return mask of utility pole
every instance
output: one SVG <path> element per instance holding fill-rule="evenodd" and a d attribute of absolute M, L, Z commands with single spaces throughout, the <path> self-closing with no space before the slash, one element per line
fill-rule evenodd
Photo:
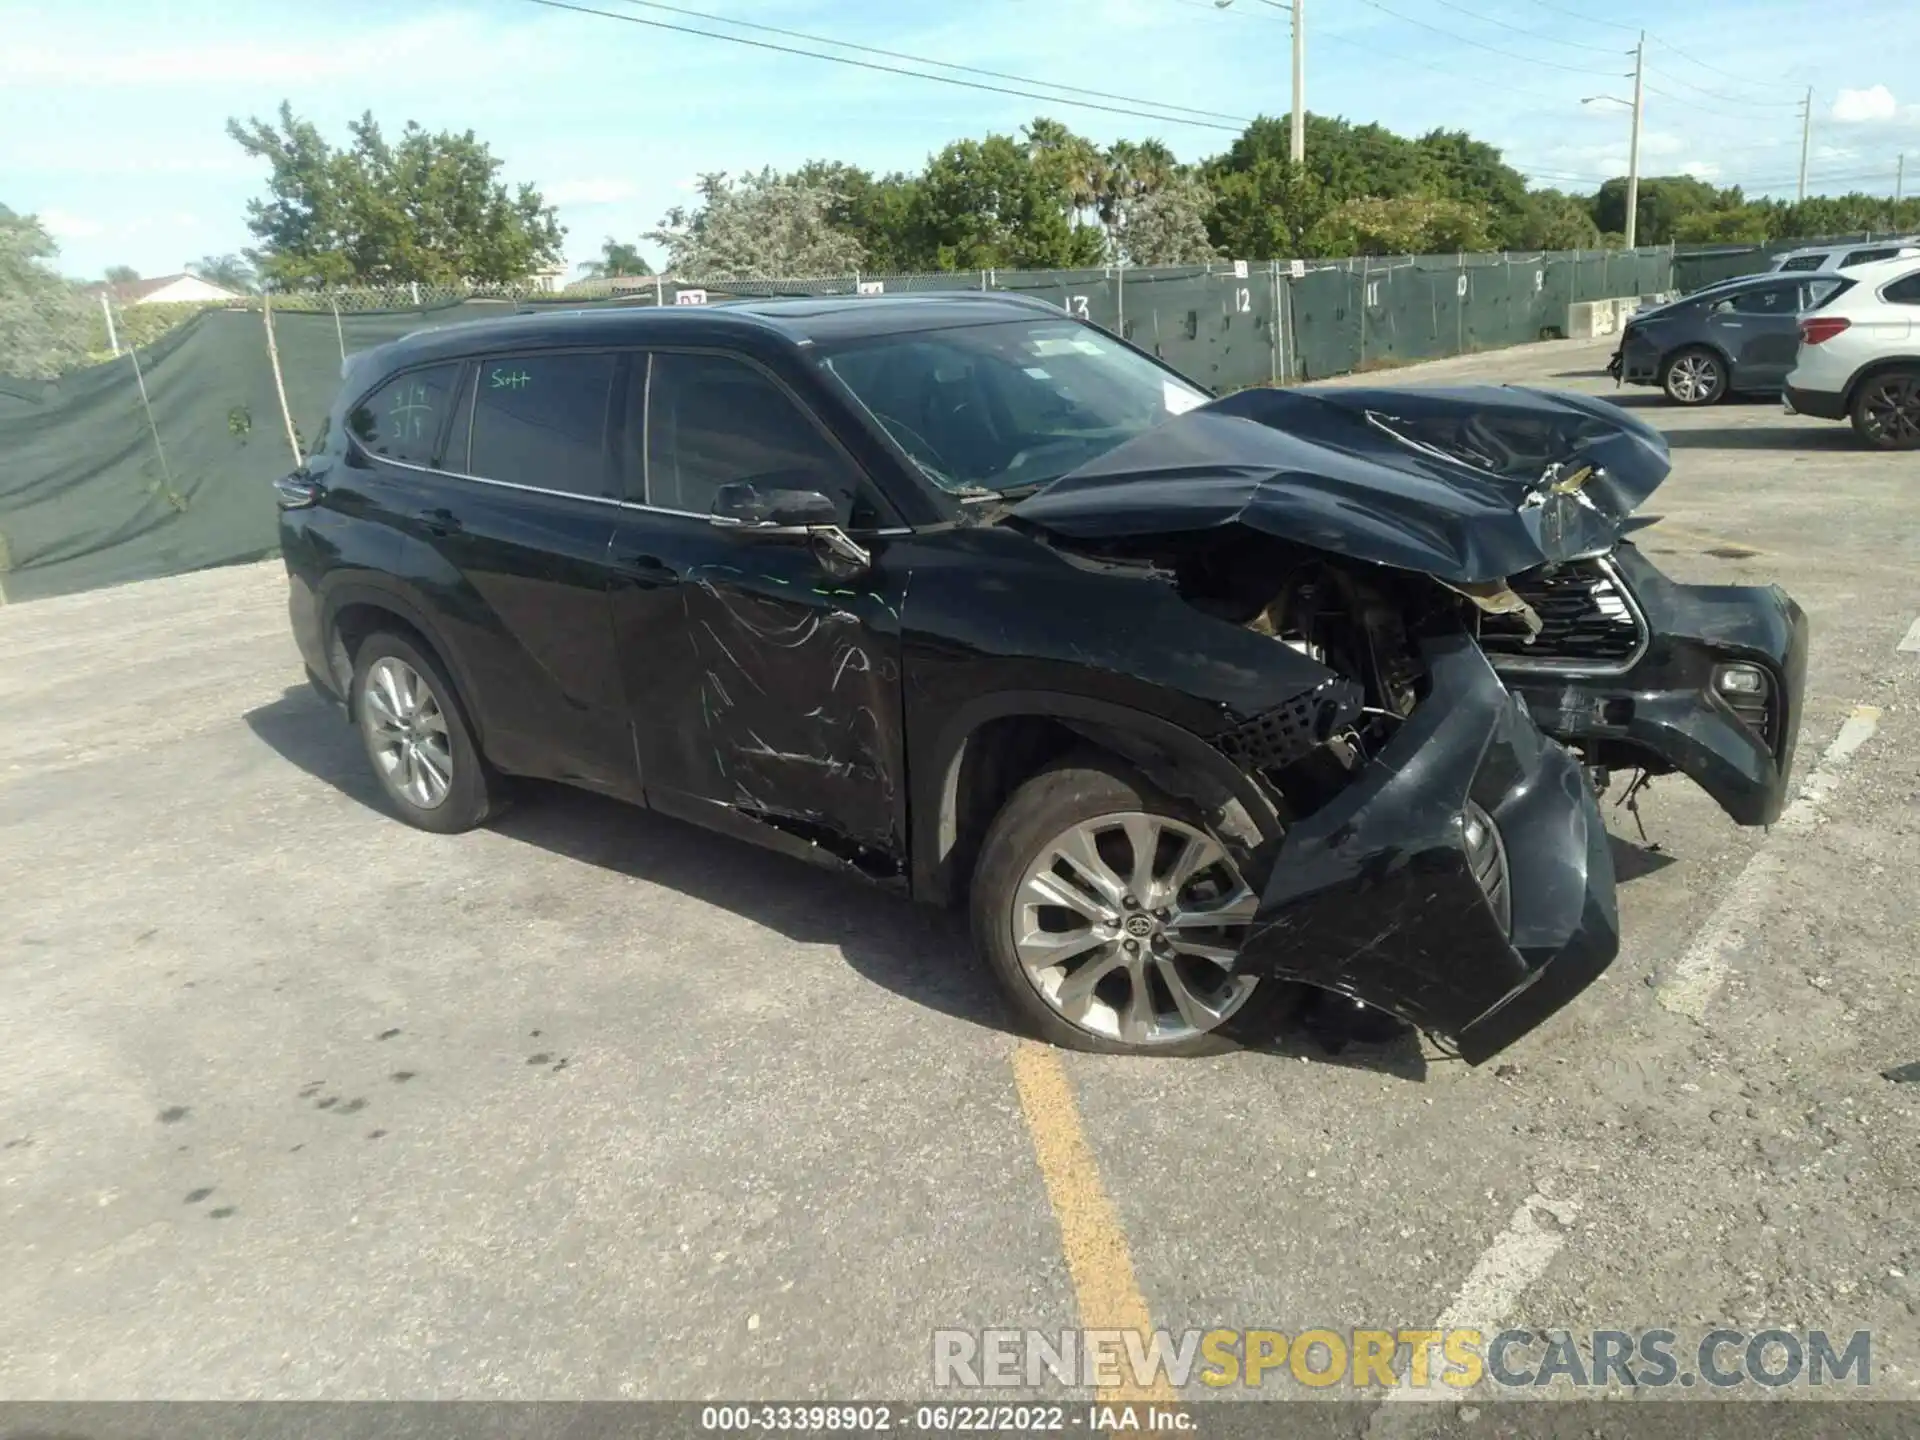
<path fill-rule="evenodd" d="M 1809 85 L 1803 104 L 1803 132 L 1798 181 L 1798 200 L 1805 201 L 1807 192 L 1807 174 L 1810 134 L 1813 88 Z"/>
<path fill-rule="evenodd" d="M 1290 157 L 1295 167 L 1303 164 L 1305 149 L 1305 69 L 1304 0 L 1291 0 L 1292 37 L 1292 106 L 1290 148 Z"/>
<path fill-rule="evenodd" d="M 1644 100 L 1644 31 L 1641 31 L 1636 45 L 1634 85 L 1625 230 L 1625 247 L 1630 250 L 1635 249 L 1637 234 L 1637 209 L 1639 182 L 1639 150 Z"/>

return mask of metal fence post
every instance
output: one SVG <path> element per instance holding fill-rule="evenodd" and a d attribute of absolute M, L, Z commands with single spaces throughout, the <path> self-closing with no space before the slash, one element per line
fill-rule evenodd
<path fill-rule="evenodd" d="M 1366 357 L 1366 347 L 1369 297 L 1368 288 L 1369 260 L 1362 256 L 1362 265 L 1360 291 L 1360 323 L 1358 368 L 1364 368 Z"/>

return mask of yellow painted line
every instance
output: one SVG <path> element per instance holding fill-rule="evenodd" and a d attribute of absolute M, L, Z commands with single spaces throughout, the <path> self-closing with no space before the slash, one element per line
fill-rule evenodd
<path fill-rule="evenodd" d="M 1137 1282 L 1126 1237 L 1115 1209 L 1105 1190 L 1058 1050 L 1024 1040 L 1011 1058 L 1020 1103 L 1061 1236 L 1062 1247 L 1075 1290 L 1082 1328 L 1133 1331 L 1146 1343 L 1152 1328 L 1149 1310 Z M 1102 1403 L 1172 1402 L 1177 1396 L 1162 1370 L 1149 1388 L 1138 1388 L 1130 1378 L 1122 1386 L 1098 1392 Z"/>

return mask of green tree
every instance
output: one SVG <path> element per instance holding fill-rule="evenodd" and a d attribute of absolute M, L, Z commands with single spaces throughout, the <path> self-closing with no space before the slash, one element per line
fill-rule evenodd
<path fill-rule="evenodd" d="M 599 279 L 648 276 L 653 273 L 651 267 L 634 245 L 616 241 L 610 236 L 604 240 L 599 258 L 583 262 L 579 268 L 590 278 Z"/>
<path fill-rule="evenodd" d="M 1770 215 L 1765 207 L 1747 204 L 1736 208 L 1704 210 L 1681 215 L 1674 224 L 1672 238 L 1678 244 L 1716 243 L 1760 243 L 1768 240 Z"/>
<path fill-rule="evenodd" d="M 47 379 L 86 361 L 88 324 L 98 306 L 55 272 L 47 263 L 57 256 L 57 246 L 35 216 L 16 214 L 0 205 L 0 375 Z"/>
<path fill-rule="evenodd" d="M 472 132 L 429 132 L 409 121 L 396 140 L 389 141 L 369 112 L 349 125 L 349 144 L 336 148 L 283 101 L 276 122 L 229 120 L 228 133 L 248 154 L 269 164 L 268 197 L 248 203 L 248 225 L 261 243 L 250 255 L 271 286 L 497 283 L 516 281 L 558 261 L 563 231 L 533 185 L 510 189 L 496 178 L 502 164 Z"/>
<path fill-rule="evenodd" d="M 1428 165 L 1428 194 L 1476 208 L 1489 222 L 1492 240 L 1505 246 L 1524 243 L 1514 238 L 1523 226 L 1527 200 L 1525 177 L 1505 163 L 1497 147 L 1472 139 L 1466 132 L 1434 129 L 1414 143 Z"/>
<path fill-rule="evenodd" d="M 1463 201 L 1415 196 L 1362 198 L 1345 201 L 1327 213 L 1313 230 L 1310 243 L 1315 252 L 1326 256 L 1421 254 L 1484 250 L 1490 245 L 1485 210 Z"/>
<path fill-rule="evenodd" d="M 188 264 L 187 270 L 204 281 L 240 293 L 252 293 L 258 289 L 258 277 L 253 267 L 242 255 L 229 253 L 218 255 L 209 255 Z"/>
<path fill-rule="evenodd" d="M 1517 216 L 1508 218 L 1501 229 L 1506 248 L 1529 250 L 1569 250 L 1595 248 L 1600 245 L 1600 232 L 1592 217 L 1590 203 L 1586 198 L 1565 194 L 1552 188 L 1528 193 Z"/>
<path fill-rule="evenodd" d="M 1107 244 L 1101 228 L 1077 221 L 1058 177 L 1037 164 L 1029 149 L 1009 136 L 991 134 L 983 141 L 965 140 L 952 143 L 933 158 L 915 190 L 912 222 L 926 251 L 940 269 L 1029 268 L 1071 268 L 1102 264 Z"/>
<path fill-rule="evenodd" d="M 1320 253 L 1310 248 L 1309 235 L 1332 205 L 1322 184 L 1311 172 L 1286 160 L 1263 156 L 1253 161 L 1248 169 L 1215 169 L 1206 176 L 1215 202 L 1206 222 L 1210 238 L 1218 251 L 1234 259 L 1259 260 L 1300 257 Z"/>
<path fill-rule="evenodd" d="M 699 181 L 700 203 L 692 211 L 675 206 L 646 238 L 666 247 L 669 269 L 678 274 L 721 279 L 842 275 L 862 268 L 866 257 L 858 238 L 833 224 L 831 212 L 839 196 L 823 182 L 810 183 L 802 176 L 781 175 L 769 168 L 731 182 L 724 173 L 704 174 Z"/>
<path fill-rule="evenodd" d="M 112 285 L 124 285 L 138 282 L 141 278 L 139 271 L 133 267 L 122 264 L 107 266 L 103 273 L 105 281 Z"/>
<path fill-rule="evenodd" d="M 898 173 L 878 177 L 859 167 L 828 161 L 811 161 L 790 177 L 797 183 L 826 190 L 830 198 L 826 211 L 829 224 L 855 238 L 864 256 L 864 268 L 875 273 L 894 273 L 928 267 L 934 263 L 915 231 L 913 214 L 918 178 Z"/>
<path fill-rule="evenodd" d="M 1643 177 L 1638 184 L 1636 244 L 1662 245 L 1675 239 L 1675 229 L 1684 215 L 1730 208 L 1741 203 L 1738 191 L 1722 192 L 1708 182 L 1691 176 Z M 1592 218 L 1604 233 L 1625 234 L 1627 179 L 1617 176 L 1600 185 L 1591 205 Z"/>

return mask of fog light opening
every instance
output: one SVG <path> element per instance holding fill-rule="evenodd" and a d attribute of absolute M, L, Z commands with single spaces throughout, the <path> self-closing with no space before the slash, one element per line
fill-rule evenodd
<path fill-rule="evenodd" d="M 1715 678 L 1716 688 L 1726 695 L 1756 696 L 1766 694 L 1767 680 L 1765 672 L 1752 665 L 1737 664 L 1720 667 Z"/>

